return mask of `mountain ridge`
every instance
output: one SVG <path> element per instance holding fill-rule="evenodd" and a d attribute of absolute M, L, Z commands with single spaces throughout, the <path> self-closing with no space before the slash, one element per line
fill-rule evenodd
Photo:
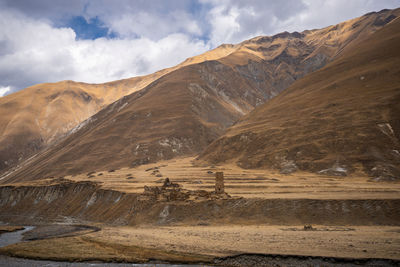
<path fill-rule="evenodd" d="M 165 82 L 170 85 L 158 89 L 160 94 L 164 95 L 164 100 L 154 101 L 148 100 L 147 105 L 159 104 L 163 101 L 171 98 L 162 91 L 173 89 L 186 96 L 191 105 L 187 114 L 192 114 L 189 120 L 182 125 L 190 124 L 193 129 L 202 129 L 203 133 L 201 137 L 195 137 L 203 140 L 201 146 L 197 146 L 193 140 L 196 135 L 193 131 L 184 138 L 190 137 L 189 147 L 184 154 L 178 153 L 174 156 L 198 153 L 243 115 L 247 113 L 255 107 L 276 96 L 296 80 L 322 67 L 336 56 L 342 49 L 350 44 L 361 40 L 383 26 L 373 24 L 378 20 L 386 20 L 391 16 L 398 16 L 399 9 L 365 16 L 319 30 L 305 31 L 301 33 L 286 33 L 278 34 L 273 37 L 257 37 L 236 45 L 223 45 L 221 50 L 215 49 L 183 62 L 181 66 L 159 72 L 160 76 L 153 80 L 149 79 L 147 85 L 143 89 L 156 87 L 160 83 Z M 123 157 L 130 157 L 129 161 L 116 160 L 121 163 L 113 165 L 112 161 L 122 155 L 117 151 L 111 153 L 108 167 L 113 168 L 122 167 L 122 163 L 130 166 L 134 160 L 140 163 L 153 162 L 166 157 L 154 155 L 150 157 L 143 150 L 140 158 L 136 158 L 135 151 L 131 149 L 130 154 L 126 153 Z M 176 130 L 182 127 L 171 126 L 164 136 L 159 136 L 148 144 L 146 140 L 137 139 L 135 144 L 125 144 L 120 147 L 142 144 L 150 145 L 152 149 L 162 151 L 166 147 L 160 139 L 182 137 Z M 34 167 L 37 178 L 45 173 L 49 175 L 60 175 L 70 173 L 71 169 L 71 156 L 65 156 L 68 160 L 64 163 L 66 172 L 52 171 L 48 168 L 54 168 L 54 164 L 43 159 L 40 165 L 42 170 L 38 171 L 38 167 Z M 117 109 L 125 110 L 130 106 L 120 99 L 105 108 L 111 110 L 110 106 L 116 107 L 122 103 Z M 76 136 L 80 126 L 76 126 L 75 130 L 70 134 Z M 171 115 L 174 119 L 182 111 L 176 110 L 176 113 Z M 143 116 L 141 123 L 146 124 L 150 122 Z M 28 176 L 30 171 L 25 169 L 24 174 Z M 215 51 L 217 59 L 211 60 Z M 213 113 L 222 114 L 218 119 Z M 166 116 L 163 121 L 171 123 Z M 100 132 L 96 139 L 102 139 Z M 86 143 L 96 143 L 87 139 Z M 86 171 L 84 166 L 78 171 Z M 34 162 L 29 164 L 37 165 L 38 161 Z M 106 149 L 102 154 L 109 154 Z M 88 162 L 82 165 L 90 166 Z M 128 130 L 133 134 L 134 129 Z M 134 114 L 138 110 L 131 110 Z M 168 148 L 173 151 L 172 145 Z M 213 99 L 207 103 L 208 98 Z M 121 123 L 122 129 L 126 127 Z M 110 133 L 114 131 L 109 127 Z M 100 159 L 99 164 L 105 160 Z M 146 110 L 142 106 L 140 110 Z M 143 131 L 147 130 L 139 127 Z"/>
<path fill-rule="evenodd" d="M 391 19 L 386 27 L 380 29 L 362 42 L 350 45 L 338 58 L 319 70 L 299 80 L 275 98 L 244 116 L 221 137 L 215 141 L 200 155 L 199 160 L 214 164 L 226 161 L 233 161 L 246 168 L 277 168 L 286 174 L 297 170 L 297 169 L 335 175 L 346 175 L 357 171 L 361 171 L 377 179 L 396 180 L 400 175 L 400 153 L 399 117 L 400 111 L 400 80 L 398 63 L 400 55 L 397 49 L 400 45 L 400 19 Z"/>

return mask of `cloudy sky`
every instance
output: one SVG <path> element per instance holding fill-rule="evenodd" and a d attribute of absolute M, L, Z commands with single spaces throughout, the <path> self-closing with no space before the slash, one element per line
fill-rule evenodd
<path fill-rule="evenodd" d="M 178 64 L 186 58 L 202 53 L 223 43 L 237 43 L 258 35 L 270 35 L 284 31 L 298 31 L 328 26 L 373 11 L 378 11 L 385 8 L 395 8 L 400 6 L 399 0 L 67 0 L 0 0 L 0 96 L 8 94 L 38 83 L 71 80 L 98 83 L 151 73 L 160 69 Z"/>

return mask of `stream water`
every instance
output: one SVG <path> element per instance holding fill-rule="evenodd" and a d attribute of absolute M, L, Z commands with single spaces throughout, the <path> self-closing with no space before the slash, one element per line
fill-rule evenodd
<path fill-rule="evenodd" d="M 187 266 L 198 267 L 205 265 L 184 265 L 162 264 L 139 264 L 117 263 L 90 263 L 86 262 L 78 263 L 63 262 L 53 261 L 33 260 L 3 256 L 0 255 L 0 267 L 12 266 L 25 267 L 84 267 L 131 267 L 135 266 L 140 267 L 189 267 Z"/>
<path fill-rule="evenodd" d="M 80 263 L 62 262 L 55 261 L 35 260 L 11 257 L 0 255 L 0 267 L 7 266 L 30 267 L 69 267 L 73 266 L 76 267 L 104 267 L 108 266 L 123 267 L 131 267 L 135 266 L 140 267 L 175 267 L 186 266 L 199 267 L 205 265 L 184 265 L 162 264 L 139 264 L 117 263 L 94 263 L 84 262 Z M 20 242 L 21 242 L 23 237 L 23 233 L 31 230 L 35 227 L 31 226 L 24 226 L 23 230 L 8 233 L 4 233 L 0 235 L 0 247 L 2 247 Z"/>
<path fill-rule="evenodd" d="M 2 247 L 20 242 L 21 242 L 23 233 L 24 233 L 33 229 L 35 227 L 31 226 L 24 226 L 24 229 L 22 230 L 16 231 L 14 232 L 4 233 L 0 235 L 0 247 Z"/>

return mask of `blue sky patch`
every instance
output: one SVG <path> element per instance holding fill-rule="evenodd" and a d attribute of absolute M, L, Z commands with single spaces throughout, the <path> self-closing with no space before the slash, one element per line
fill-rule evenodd
<path fill-rule="evenodd" d="M 70 19 L 68 23 L 64 26 L 72 28 L 75 32 L 78 39 L 88 39 L 92 40 L 103 37 L 110 38 L 114 38 L 118 36 L 109 30 L 109 28 L 104 25 L 98 17 L 92 18 L 88 21 L 82 16 L 75 16 Z"/>

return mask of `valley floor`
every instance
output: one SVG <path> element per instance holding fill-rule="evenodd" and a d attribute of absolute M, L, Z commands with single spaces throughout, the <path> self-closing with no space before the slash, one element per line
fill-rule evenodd
<path fill-rule="evenodd" d="M 400 227 L 368 227 L 364 226 L 354 227 L 314 226 L 314 231 L 303 231 L 303 225 L 299 226 L 240 225 L 222 225 L 220 226 L 184 226 L 162 227 L 142 227 L 138 228 L 128 227 L 106 227 L 101 232 L 91 235 L 96 239 L 113 243 L 147 247 L 167 251 L 174 251 L 222 257 L 232 255 L 249 253 L 303 255 L 339 257 L 370 258 L 385 258 L 400 259 Z"/>
<path fill-rule="evenodd" d="M 174 262 L 211 262 L 213 258 L 244 254 L 271 254 L 316 256 L 346 258 L 378 258 L 400 260 L 400 227 L 384 226 L 359 226 L 345 227 L 314 225 L 314 230 L 306 231 L 303 226 L 243 225 L 198 226 L 168 226 L 158 227 L 152 226 L 130 227 L 122 227 L 104 226 L 100 231 L 79 236 L 55 238 L 19 243 L 0 249 L 2 254 L 28 258 L 79 261 L 89 260 L 112 261 L 126 261 L 145 262 L 151 259 Z"/>

